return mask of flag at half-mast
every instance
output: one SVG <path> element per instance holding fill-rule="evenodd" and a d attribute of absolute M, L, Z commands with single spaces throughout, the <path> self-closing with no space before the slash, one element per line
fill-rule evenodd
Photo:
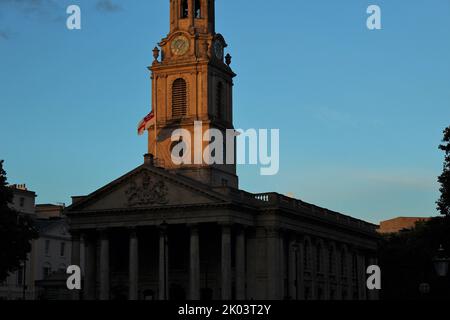
<path fill-rule="evenodd" d="M 145 132 L 147 130 L 155 124 L 155 118 L 154 113 L 152 110 L 143 120 L 142 119 L 138 125 L 138 135 L 143 135 Z"/>

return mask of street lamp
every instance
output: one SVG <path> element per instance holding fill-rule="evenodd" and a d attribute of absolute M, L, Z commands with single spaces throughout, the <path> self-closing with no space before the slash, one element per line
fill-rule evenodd
<path fill-rule="evenodd" d="M 445 255 L 445 251 L 442 245 L 441 245 L 436 256 L 433 259 L 433 264 L 436 272 L 439 277 L 446 277 L 448 273 L 450 259 Z"/>

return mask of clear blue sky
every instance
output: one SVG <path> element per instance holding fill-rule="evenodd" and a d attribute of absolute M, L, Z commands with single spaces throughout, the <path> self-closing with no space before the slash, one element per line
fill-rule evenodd
<path fill-rule="evenodd" d="M 257 167 L 239 167 L 241 188 L 254 192 L 274 191 L 285 194 L 290 193 L 303 200 L 374 222 L 397 216 L 434 215 L 438 190 L 436 179 L 442 169 L 443 156 L 437 149 L 444 128 L 450 124 L 450 0 L 402 0 L 392 1 L 370 0 L 290 0 L 268 1 L 217 0 L 217 29 L 228 41 L 236 78 L 234 92 L 235 126 L 239 128 L 279 128 L 281 132 L 281 170 L 276 177 L 261 177 Z M 25 183 L 38 193 L 38 203 L 70 202 L 70 195 L 88 194 L 139 165 L 146 150 L 146 138 L 136 136 L 136 124 L 150 109 L 150 79 L 146 67 L 151 63 L 153 46 L 168 33 L 169 0 L 105 1 L 113 5 L 97 6 L 98 0 L 0 0 L 0 158 L 5 159 L 10 183 Z M 68 31 L 65 27 L 66 7 L 70 4 L 80 5 L 82 12 L 82 31 Z M 383 31 L 369 31 L 366 27 L 366 9 L 371 3 L 381 6 Z"/>

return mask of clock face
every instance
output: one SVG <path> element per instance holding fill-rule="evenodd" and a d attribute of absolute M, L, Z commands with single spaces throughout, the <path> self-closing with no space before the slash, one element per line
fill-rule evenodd
<path fill-rule="evenodd" d="M 171 46 L 171 50 L 173 54 L 178 55 L 184 55 L 189 49 L 189 40 L 184 36 L 178 36 L 172 41 Z"/>
<path fill-rule="evenodd" d="M 222 60 L 224 55 L 224 49 L 222 43 L 221 43 L 218 41 L 217 40 L 214 44 L 214 50 L 216 57 L 220 60 Z"/>

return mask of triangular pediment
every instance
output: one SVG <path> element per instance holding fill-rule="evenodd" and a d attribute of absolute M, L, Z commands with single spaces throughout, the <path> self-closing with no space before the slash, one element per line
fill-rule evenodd
<path fill-rule="evenodd" d="M 98 211 L 124 209 L 137 209 L 152 208 L 170 206 L 183 206 L 202 205 L 227 202 L 227 200 L 224 196 L 208 189 L 208 187 L 200 183 L 179 175 L 167 172 L 166 170 L 149 166 L 143 165 L 115 181 L 98 190 L 69 207 L 67 211 Z"/>

